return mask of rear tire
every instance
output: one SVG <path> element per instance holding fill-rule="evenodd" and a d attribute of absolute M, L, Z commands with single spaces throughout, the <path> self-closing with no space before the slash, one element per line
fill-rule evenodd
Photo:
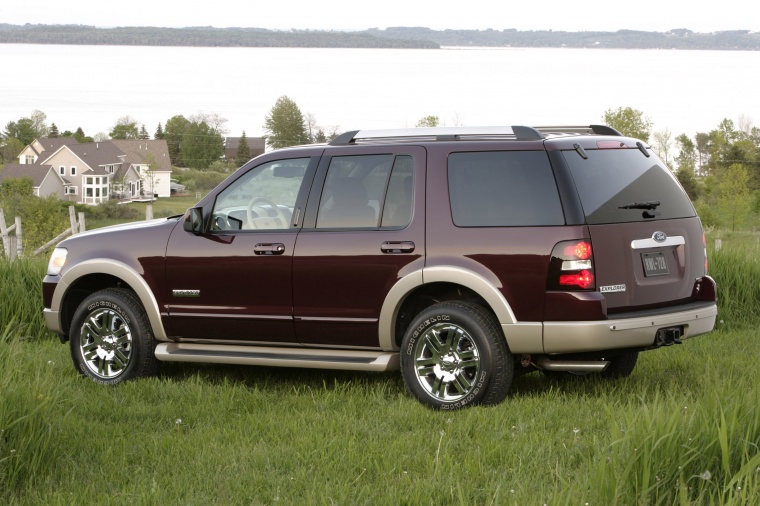
<path fill-rule="evenodd" d="M 434 409 L 449 410 L 477 404 L 495 404 L 501 402 L 507 395 L 513 379 L 514 362 L 508 350 L 503 333 L 494 316 L 480 306 L 469 302 L 453 301 L 436 304 L 422 311 L 412 322 L 403 338 L 401 354 L 401 371 L 408 391 L 422 403 Z"/>
<path fill-rule="evenodd" d="M 73 317 L 70 338 L 70 349 L 74 365 L 80 373 L 98 383 L 113 385 L 133 378 L 152 376 L 157 373 L 158 363 L 154 353 L 156 342 L 153 338 L 149 322 L 141 303 L 131 291 L 113 288 L 99 291 L 89 296 L 80 304 Z"/>
<path fill-rule="evenodd" d="M 636 365 L 639 354 L 639 352 L 628 352 L 611 358 L 609 359 L 610 363 L 606 369 L 601 374 L 603 378 L 613 379 L 624 378 L 630 376 Z"/>

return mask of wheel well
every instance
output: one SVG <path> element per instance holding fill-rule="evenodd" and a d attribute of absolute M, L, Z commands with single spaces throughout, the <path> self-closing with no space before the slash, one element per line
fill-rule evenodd
<path fill-rule="evenodd" d="M 468 301 L 482 306 L 485 310 L 493 313 L 492 309 L 483 298 L 474 291 L 461 285 L 453 283 L 437 282 L 421 286 L 409 293 L 399 309 L 395 324 L 395 343 L 400 346 L 405 332 L 415 317 L 424 309 L 440 302 L 453 300 Z"/>
<path fill-rule="evenodd" d="M 61 325 L 66 333 L 67 340 L 71 323 L 75 312 L 84 299 L 93 293 L 106 288 L 126 288 L 134 293 L 134 289 L 118 277 L 106 274 L 92 274 L 81 277 L 75 281 L 69 288 L 62 303 L 61 310 Z"/>

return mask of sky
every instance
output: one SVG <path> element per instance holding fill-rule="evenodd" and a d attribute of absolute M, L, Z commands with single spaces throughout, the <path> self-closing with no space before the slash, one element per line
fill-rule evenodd
<path fill-rule="evenodd" d="M 136 0 L 114 3 L 97 0 L 77 0 L 70 2 L 55 0 L 35 0 L 31 5 L 12 0 L 0 0 L 0 23 L 17 24 L 78 24 L 102 27 L 133 26 L 185 27 L 189 26 L 254 27 L 273 29 L 357 30 L 395 26 L 421 26 L 436 29 L 497 29 L 580 31 L 615 31 L 623 29 L 663 32 L 676 28 L 686 28 L 696 32 L 708 32 L 739 29 L 760 31 L 760 5 L 751 0 L 639 0 L 635 2 L 616 2 L 608 0 L 545 0 L 532 2 L 508 0 L 329 0 L 318 2 L 311 0 L 280 0 L 276 1 L 220 0 L 209 2 L 189 2 L 185 0 Z"/>

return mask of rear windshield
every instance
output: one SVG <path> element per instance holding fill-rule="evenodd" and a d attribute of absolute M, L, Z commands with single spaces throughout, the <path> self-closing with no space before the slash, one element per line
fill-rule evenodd
<path fill-rule="evenodd" d="M 576 185 L 588 224 L 601 224 L 659 220 L 691 217 L 695 216 L 694 208 L 672 173 L 654 154 L 647 158 L 639 149 L 611 149 L 607 150 L 587 150 L 588 159 L 583 159 L 576 150 L 563 152 Z"/>

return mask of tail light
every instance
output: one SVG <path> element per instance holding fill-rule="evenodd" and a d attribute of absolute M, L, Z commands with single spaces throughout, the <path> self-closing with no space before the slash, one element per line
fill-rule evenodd
<path fill-rule="evenodd" d="M 709 266 L 708 261 L 707 250 L 706 237 L 704 231 L 702 233 L 703 250 L 704 254 L 704 272 L 706 276 L 708 273 L 708 268 Z"/>
<path fill-rule="evenodd" d="M 573 290 L 595 290 L 595 279 L 593 263 L 593 252 L 591 242 L 585 238 L 578 240 L 559 242 L 553 249 L 550 262 L 547 284 L 547 289 L 564 291 Z"/>

